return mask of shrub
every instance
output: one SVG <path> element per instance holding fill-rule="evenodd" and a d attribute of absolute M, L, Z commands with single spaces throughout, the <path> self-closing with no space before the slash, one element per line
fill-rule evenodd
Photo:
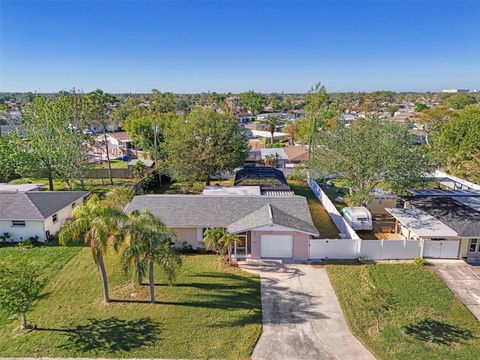
<path fill-rule="evenodd" d="M 416 259 L 415 257 L 414 263 L 415 265 L 420 266 L 425 266 L 426 264 L 426 260 L 424 258 L 418 257 Z"/>
<path fill-rule="evenodd" d="M 187 242 L 188 241 L 183 241 L 180 246 L 179 251 L 183 253 L 192 253 L 193 251 L 193 249 L 192 245 Z"/>
<path fill-rule="evenodd" d="M 32 248 L 37 246 L 41 246 L 43 244 L 37 239 L 39 239 L 37 235 L 35 236 L 29 237 L 28 239 L 24 241 L 19 243 L 18 246 L 22 248 Z"/>
<path fill-rule="evenodd" d="M 1 235 L 0 236 L 0 242 L 10 242 L 11 236 L 8 232 L 6 232 Z"/>

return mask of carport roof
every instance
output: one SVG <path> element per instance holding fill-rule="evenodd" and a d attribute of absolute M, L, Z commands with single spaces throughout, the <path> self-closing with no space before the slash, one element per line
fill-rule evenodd
<path fill-rule="evenodd" d="M 386 209 L 391 215 L 405 227 L 418 236 L 422 238 L 457 238 L 458 236 L 457 232 L 432 216 L 419 209 L 401 208 L 389 208 L 391 209 Z"/>

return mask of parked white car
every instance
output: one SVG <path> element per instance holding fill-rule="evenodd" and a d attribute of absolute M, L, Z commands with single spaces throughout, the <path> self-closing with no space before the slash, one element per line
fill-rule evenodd
<path fill-rule="evenodd" d="M 342 211 L 344 217 L 346 221 L 355 231 L 359 230 L 370 231 L 372 230 L 372 217 L 370 211 L 365 207 L 345 207 Z"/>

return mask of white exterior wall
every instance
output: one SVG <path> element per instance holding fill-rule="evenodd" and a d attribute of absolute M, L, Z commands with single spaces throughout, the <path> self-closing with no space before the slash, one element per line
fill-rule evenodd
<path fill-rule="evenodd" d="M 73 210 L 72 203 L 56 213 L 57 215 L 57 222 L 53 223 L 53 215 L 45 219 L 45 231 L 49 231 L 52 236 L 58 233 L 67 219 L 71 218 L 73 215 Z"/>
<path fill-rule="evenodd" d="M 0 220 L 0 234 L 9 233 L 11 236 L 11 241 L 17 241 L 15 242 L 26 240 L 32 236 L 38 236 L 40 241 L 45 241 L 45 231 L 44 222 L 41 220 L 25 220 L 25 227 L 17 226 L 12 226 L 12 220 Z M 19 220 L 24 220 L 22 219 L 16 219 Z"/>

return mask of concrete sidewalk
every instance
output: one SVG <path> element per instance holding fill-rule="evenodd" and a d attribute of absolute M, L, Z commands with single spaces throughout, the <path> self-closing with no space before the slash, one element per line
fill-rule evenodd
<path fill-rule="evenodd" d="M 261 278 L 263 322 L 263 332 L 252 355 L 252 360 L 265 360 L 270 359 L 285 360 L 289 359 L 308 360 L 318 359 L 365 360 L 372 360 L 376 358 L 351 334 L 325 269 L 306 265 L 283 265 L 279 262 L 262 261 L 256 264 L 244 263 L 240 265 L 242 269 L 259 274 Z"/>

